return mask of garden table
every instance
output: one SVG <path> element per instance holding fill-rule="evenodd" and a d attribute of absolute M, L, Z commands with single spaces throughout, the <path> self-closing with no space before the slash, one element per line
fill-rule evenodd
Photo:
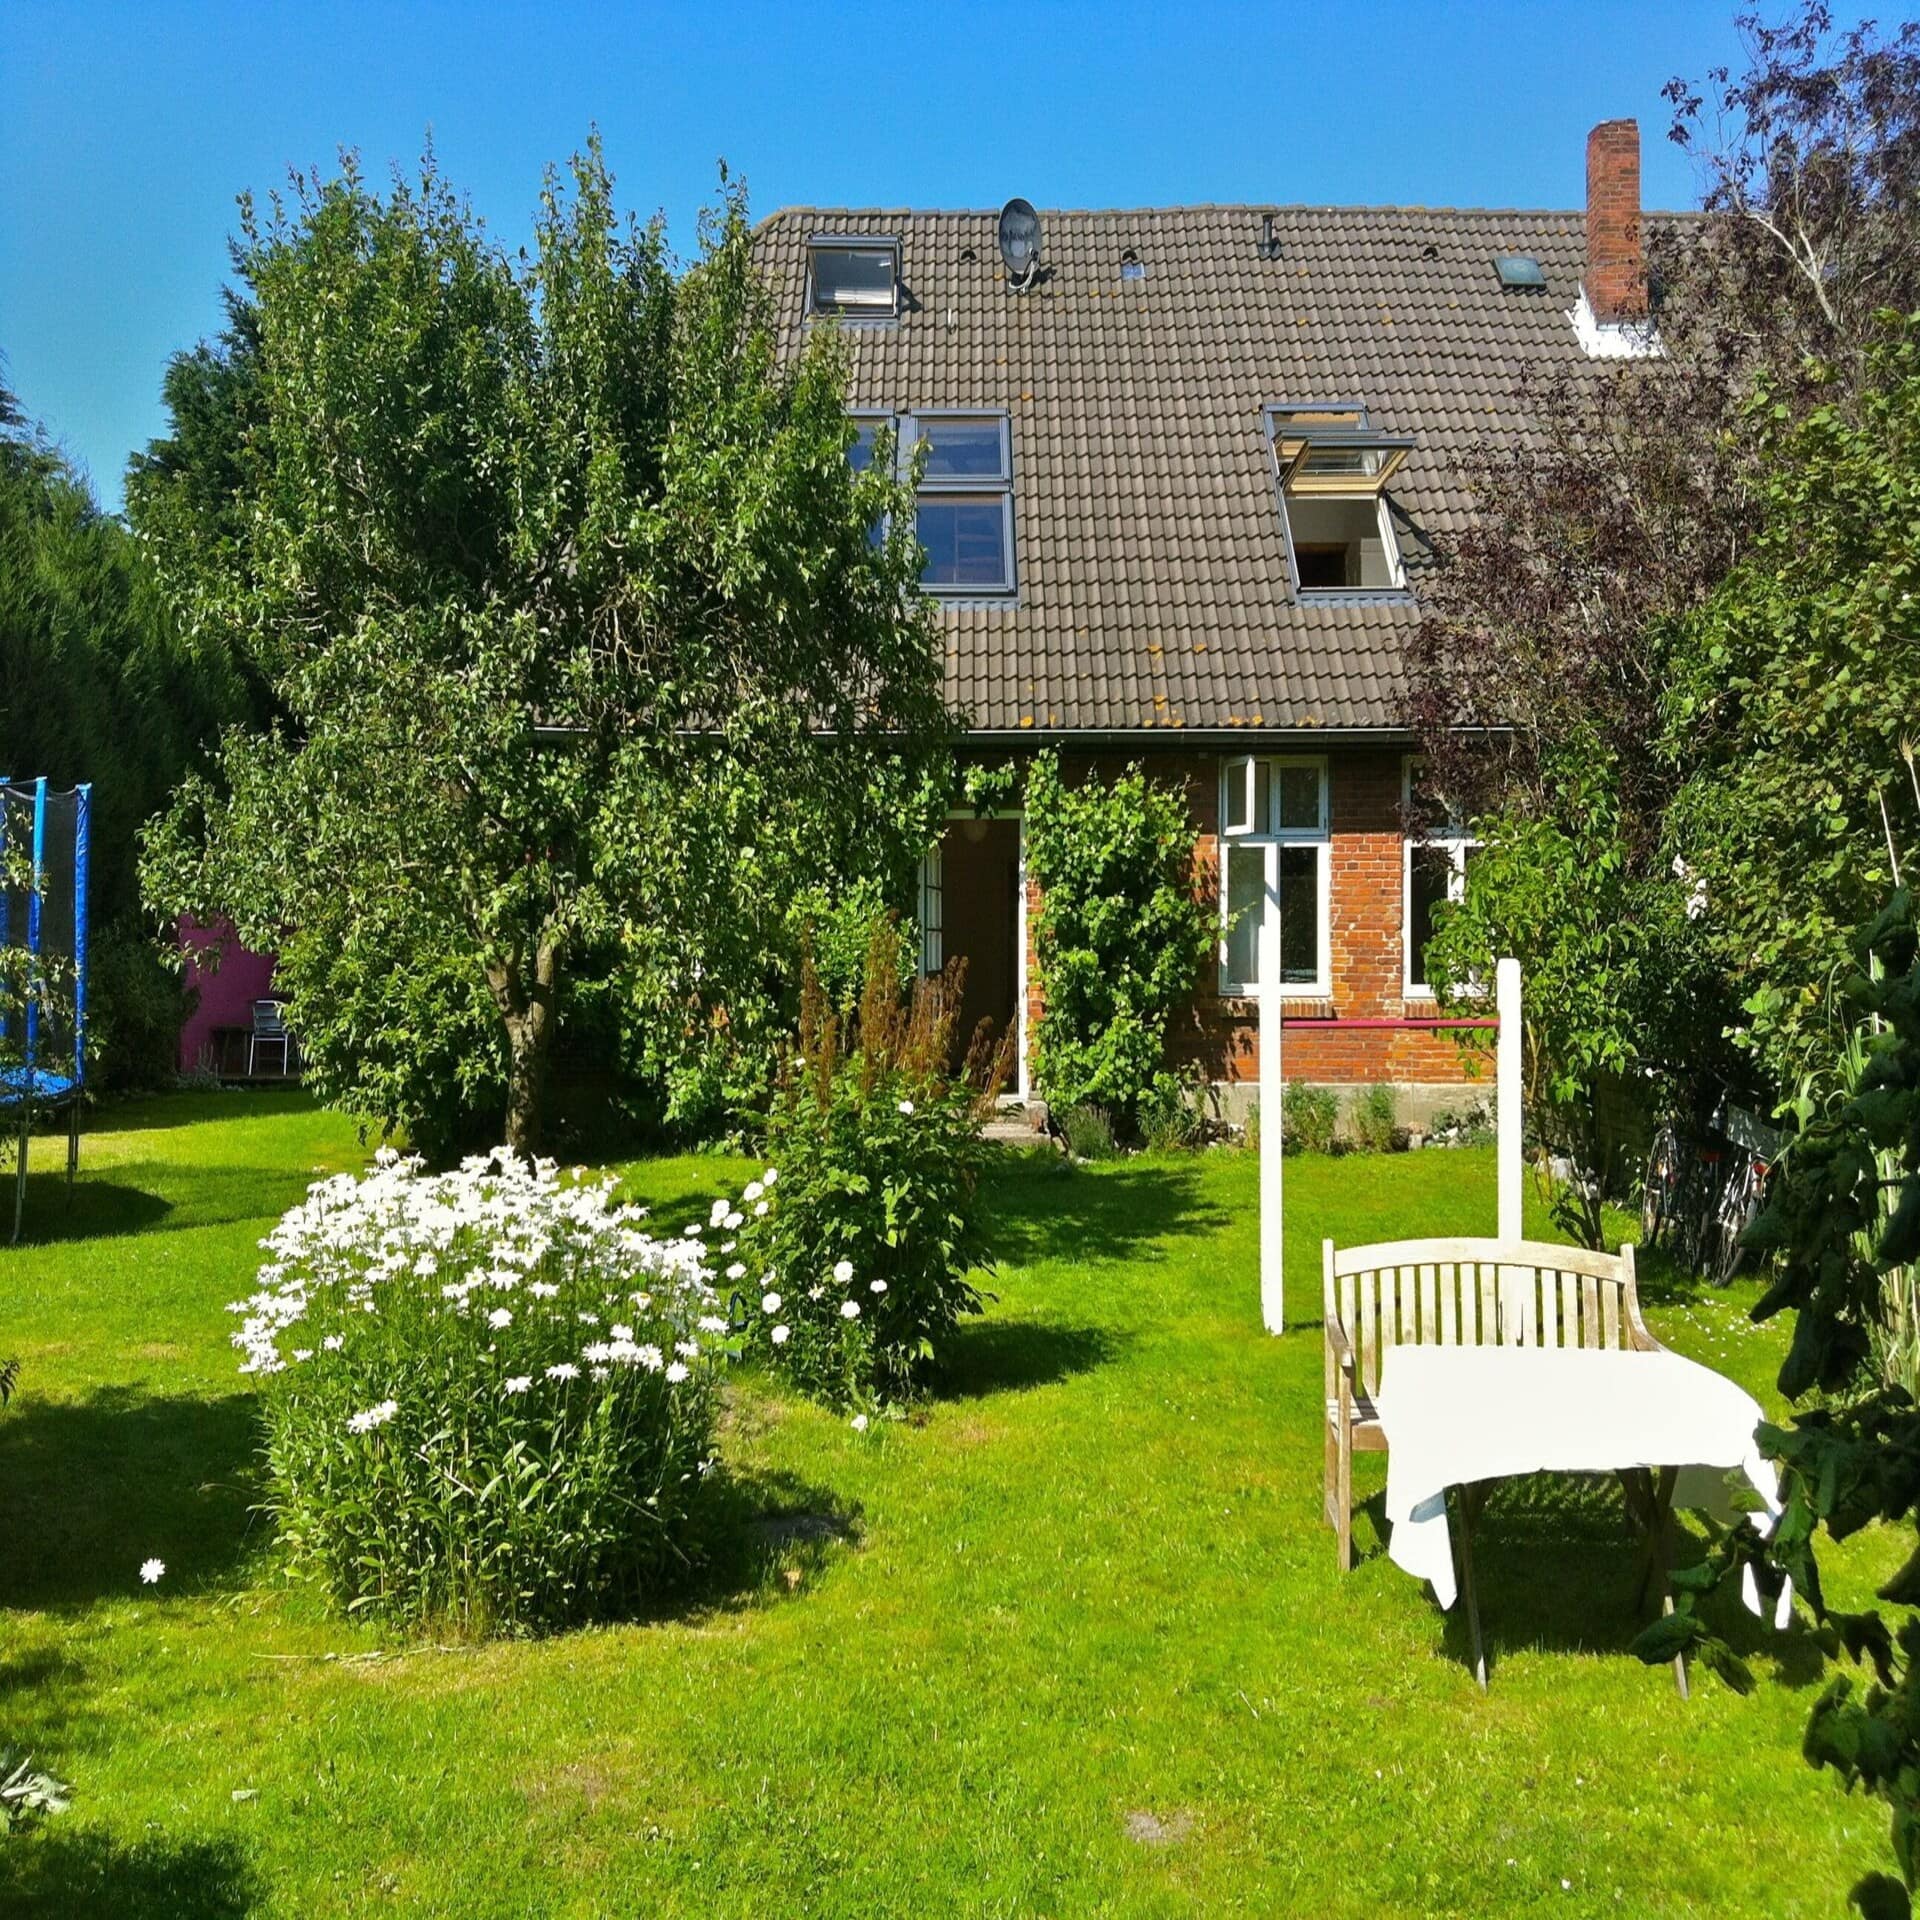
<path fill-rule="evenodd" d="M 1667 1523 L 1674 1504 L 1732 1515 L 1728 1474 L 1742 1473 L 1773 1516 L 1778 1512 L 1776 1476 L 1754 1439 L 1763 1411 L 1736 1383 L 1673 1352 L 1561 1347 L 1398 1345 L 1384 1356 L 1377 1405 L 1389 1452 L 1386 1506 L 1392 1561 L 1430 1583 L 1443 1610 L 1465 1598 L 1477 1680 L 1486 1687 L 1486 1670 L 1473 1584 L 1470 1527 L 1492 1481 L 1537 1472 L 1619 1474 L 1630 1514 L 1647 1536 L 1642 1592 L 1657 1581 L 1664 1606 Z M 1458 1539 L 1449 1516 L 1449 1493 L 1457 1491 Z M 1775 1624 L 1784 1625 L 1791 1595 L 1782 1593 Z M 1686 1694 L 1685 1664 L 1675 1660 L 1676 1684 Z M 1747 1603 L 1760 1611 L 1749 1575 Z"/>

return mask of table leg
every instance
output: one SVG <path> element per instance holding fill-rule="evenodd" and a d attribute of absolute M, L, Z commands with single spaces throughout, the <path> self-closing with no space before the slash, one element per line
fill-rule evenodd
<path fill-rule="evenodd" d="M 30 1120 L 30 1107 L 23 1102 L 21 1125 L 18 1142 L 18 1158 L 12 1238 L 13 1245 L 18 1243 L 22 1226 L 27 1178 Z"/>
<path fill-rule="evenodd" d="M 1653 1472 L 1643 1468 L 1623 1472 L 1620 1477 L 1629 1512 L 1646 1531 L 1646 1545 L 1641 1580 L 1636 1599 L 1636 1611 L 1644 1607 L 1650 1589 L 1658 1594 L 1662 1615 L 1670 1615 L 1674 1608 L 1666 1577 L 1673 1497 L 1677 1481 L 1678 1467 L 1668 1466 Z M 1677 1691 L 1683 1700 L 1691 1697 L 1684 1655 L 1677 1653 L 1672 1664 Z"/>
<path fill-rule="evenodd" d="M 1456 1534 L 1461 1599 L 1466 1611 L 1476 1681 L 1484 1694 L 1488 1689 L 1487 1670 L 1474 1579 L 1470 1536 L 1472 1519 L 1479 1506 L 1470 1487 L 1462 1486 L 1456 1490 Z"/>

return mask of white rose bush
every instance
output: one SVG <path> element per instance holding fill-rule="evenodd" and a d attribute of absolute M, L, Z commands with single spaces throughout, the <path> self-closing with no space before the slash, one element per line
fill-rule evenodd
<path fill-rule="evenodd" d="M 386 1148 L 367 1174 L 320 1181 L 268 1236 L 256 1293 L 235 1305 L 243 1371 L 261 1380 L 268 1501 L 291 1565 L 349 1610 L 398 1623 L 447 1625 L 471 1632 L 545 1630 L 634 1606 L 681 1560 L 692 1503 L 710 1463 L 718 1367 L 735 1349 L 711 1260 L 726 1264 L 725 1239 L 710 1252 L 703 1235 L 742 1217 L 722 1201 L 711 1222 L 662 1238 L 647 1229 L 645 1209 L 616 1203 L 613 1180 L 590 1181 L 500 1150 L 438 1175 Z"/>

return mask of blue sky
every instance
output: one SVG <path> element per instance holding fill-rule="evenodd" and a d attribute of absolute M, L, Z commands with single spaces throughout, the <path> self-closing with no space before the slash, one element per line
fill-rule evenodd
<path fill-rule="evenodd" d="M 664 213 L 683 248 L 721 157 L 747 176 L 757 212 L 792 203 L 987 206 L 1019 193 L 1043 207 L 1227 201 L 1580 206 L 1585 132 L 1596 119 L 1632 114 L 1642 121 L 1646 203 L 1674 207 L 1697 198 L 1691 163 L 1664 140 L 1663 82 L 1736 56 L 1729 0 L 1656 4 L 1345 4 L 1024 6 L 946 5 L 457 6 L 236 4 L 55 6 L 10 0 L 0 56 L 0 343 L 8 383 L 116 505 L 126 456 L 164 426 L 158 387 L 168 354 L 216 328 L 235 196 L 355 147 L 374 168 L 418 155 L 429 126 L 444 168 L 504 240 L 523 239 L 543 166 L 573 150 L 597 121 L 626 206 Z"/>

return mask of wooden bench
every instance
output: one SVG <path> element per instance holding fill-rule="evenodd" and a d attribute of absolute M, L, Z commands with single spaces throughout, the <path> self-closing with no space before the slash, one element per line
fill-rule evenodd
<path fill-rule="evenodd" d="M 1355 1451 L 1385 1451 L 1388 1442 L 1375 1412 L 1383 1357 L 1394 1343 L 1535 1346 L 1661 1350 L 1640 1316 L 1632 1245 L 1615 1256 L 1547 1243 L 1464 1238 L 1395 1242 L 1340 1249 L 1323 1240 L 1325 1359 L 1325 1515 L 1336 1532 L 1339 1568 L 1352 1568 L 1352 1456 Z"/>

